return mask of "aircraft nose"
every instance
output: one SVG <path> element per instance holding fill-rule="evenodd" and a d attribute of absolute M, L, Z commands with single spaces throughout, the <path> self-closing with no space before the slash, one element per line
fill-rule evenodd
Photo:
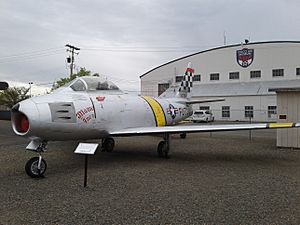
<path fill-rule="evenodd" d="M 39 113 L 36 105 L 31 99 L 27 99 L 25 100 L 20 102 L 15 105 L 11 110 L 11 115 L 12 127 L 15 133 L 22 136 L 29 134 L 38 124 L 39 117 Z"/>

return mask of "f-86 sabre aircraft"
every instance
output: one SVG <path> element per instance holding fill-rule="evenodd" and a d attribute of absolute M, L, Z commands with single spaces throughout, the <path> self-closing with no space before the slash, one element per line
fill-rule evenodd
<path fill-rule="evenodd" d="M 56 90 L 52 93 L 43 96 L 33 97 L 16 104 L 12 109 L 12 126 L 14 131 L 17 135 L 29 138 L 31 141 L 25 149 L 37 152 L 40 156 L 31 158 L 26 164 L 25 170 L 28 175 L 34 178 L 43 177 L 47 167 L 47 163 L 42 157 L 42 153 L 47 149 L 48 141 L 71 140 L 79 140 L 102 139 L 102 150 L 109 152 L 113 150 L 115 143 L 113 138 L 120 136 L 151 135 L 161 135 L 163 140 L 158 144 L 157 151 L 160 157 L 168 157 L 170 148 L 170 134 L 183 134 L 195 132 L 206 132 L 274 128 L 284 128 L 299 127 L 300 123 L 276 123 L 216 125 L 178 126 L 173 126 L 192 115 L 192 104 L 207 102 L 221 101 L 225 99 L 190 100 L 189 96 L 192 86 L 192 79 L 194 71 L 189 63 L 178 91 L 170 98 L 155 98 L 147 96 L 134 96 L 123 93 L 116 85 L 106 80 L 96 77 L 90 77 L 90 76 L 77 78 L 67 85 Z"/>

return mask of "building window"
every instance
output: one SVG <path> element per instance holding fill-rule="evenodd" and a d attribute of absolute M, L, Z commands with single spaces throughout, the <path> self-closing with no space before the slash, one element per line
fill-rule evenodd
<path fill-rule="evenodd" d="M 159 96 L 166 91 L 169 87 L 169 83 L 161 83 L 163 84 L 158 84 L 158 96 Z"/>
<path fill-rule="evenodd" d="M 245 106 L 245 118 L 253 118 L 253 106 Z"/>
<path fill-rule="evenodd" d="M 175 78 L 176 82 L 181 82 L 183 80 L 183 76 L 181 75 L 177 75 Z"/>
<path fill-rule="evenodd" d="M 222 106 L 222 118 L 230 118 L 230 106 Z"/>
<path fill-rule="evenodd" d="M 200 106 L 199 109 L 202 110 L 209 111 L 210 109 L 210 107 L 208 106 Z"/>
<path fill-rule="evenodd" d="M 176 83 L 178 83 L 182 81 L 184 76 L 182 75 L 176 75 L 175 79 Z M 201 81 L 201 75 L 199 74 L 197 74 L 193 76 L 193 81 Z"/>
<path fill-rule="evenodd" d="M 296 68 L 296 75 L 300 75 L 300 68 Z"/>
<path fill-rule="evenodd" d="M 277 106 L 268 106 L 268 118 L 276 118 L 277 112 Z"/>
<path fill-rule="evenodd" d="M 193 76 L 193 81 L 201 81 L 201 75 L 199 74 Z"/>
<path fill-rule="evenodd" d="M 255 71 L 250 71 L 250 77 L 251 79 L 256 78 L 261 78 L 261 71 L 259 70 Z"/>
<path fill-rule="evenodd" d="M 284 76 L 284 69 L 273 69 L 272 72 L 272 76 L 275 77 L 279 77 Z"/>
<path fill-rule="evenodd" d="M 211 73 L 210 76 L 210 80 L 219 80 L 219 73 Z"/>
<path fill-rule="evenodd" d="M 239 79 L 239 72 L 230 72 L 229 75 L 229 79 Z"/>

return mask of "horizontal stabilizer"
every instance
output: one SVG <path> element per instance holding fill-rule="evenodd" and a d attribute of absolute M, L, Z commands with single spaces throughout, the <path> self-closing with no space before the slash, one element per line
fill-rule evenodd
<path fill-rule="evenodd" d="M 218 99 L 210 99 L 196 100 L 188 100 L 184 103 L 189 104 L 194 104 L 203 103 L 212 102 L 225 101 L 225 100 L 224 98 L 220 99 L 222 98 Z"/>
<path fill-rule="evenodd" d="M 177 101 L 178 103 L 190 105 L 192 104 L 196 104 L 203 103 L 212 102 L 225 101 L 225 99 L 223 98 L 219 98 L 217 99 L 211 99 L 195 100 L 191 100 L 185 99 L 187 100 L 181 100 Z"/>

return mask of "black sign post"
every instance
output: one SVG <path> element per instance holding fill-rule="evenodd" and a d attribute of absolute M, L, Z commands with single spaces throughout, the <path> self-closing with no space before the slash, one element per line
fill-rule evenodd
<path fill-rule="evenodd" d="M 79 144 L 74 152 L 78 154 L 82 154 L 85 155 L 84 166 L 84 187 L 87 187 L 87 177 L 88 159 L 88 155 L 94 155 L 96 150 L 98 146 L 98 144 L 94 143 L 79 143 Z"/>
<path fill-rule="evenodd" d="M 89 155 L 85 154 L 85 163 L 84 178 L 84 187 L 88 186 L 87 185 L 87 175 L 88 161 L 88 156 Z"/>

